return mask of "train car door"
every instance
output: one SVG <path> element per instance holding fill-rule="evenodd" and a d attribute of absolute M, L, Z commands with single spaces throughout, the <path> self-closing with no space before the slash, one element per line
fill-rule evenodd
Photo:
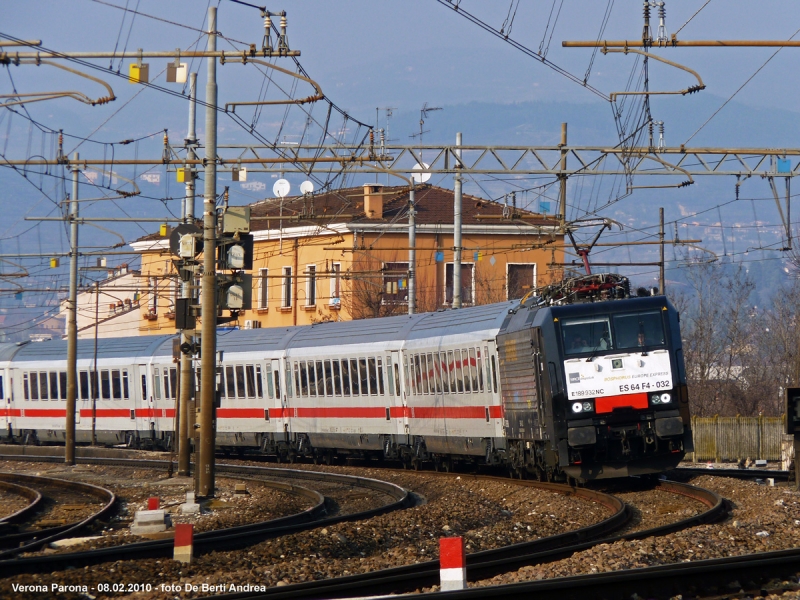
<path fill-rule="evenodd" d="M 409 431 L 409 411 L 407 407 L 407 382 L 403 382 L 403 370 L 399 351 L 392 351 L 389 360 L 389 384 L 391 397 L 394 403 L 393 410 L 389 408 L 392 421 L 396 424 L 394 433 L 401 435 L 406 435 Z"/>
<path fill-rule="evenodd" d="M 273 359 L 267 362 L 266 375 L 267 383 L 266 387 L 269 399 L 266 406 L 265 418 L 271 425 L 268 429 L 272 431 L 278 431 L 283 430 L 283 426 L 285 422 L 284 410 L 285 406 L 284 392 L 281 385 L 280 368 L 280 359 Z"/>
<path fill-rule="evenodd" d="M 278 397 L 280 400 L 280 416 L 275 428 L 276 431 L 283 431 L 286 439 L 283 441 L 288 441 L 291 428 L 291 412 L 293 408 L 292 403 L 293 392 L 292 379 L 291 364 L 288 358 L 283 358 L 283 384 Z M 276 361 L 272 361 L 274 370 Z M 278 370 L 280 367 L 280 362 L 278 362 Z M 281 376 L 278 376 L 279 381 Z"/>
<path fill-rule="evenodd" d="M 132 417 L 134 420 L 134 430 L 139 431 L 145 428 L 141 426 L 144 422 L 143 415 L 145 415 L 148 405 L 148 400 L 149 396 L 152 392 L 152 384 L 148 376 L 148 365 L 141 363 L 138 367 L 138 373 L 140 380 L 140 395 L 138 399 L 133 399 L 131 406 Z"/>
<path fill-rule="evenodd" d="M 8 387 L 7 371 L 4 369 L 0 371 L 0 401 L 2 401 L 2 408 L 0 408 L 0 423 L 7 431 L 10 420 L 10 399 L 5 398 L 7 393 L 6 387 Z"/>

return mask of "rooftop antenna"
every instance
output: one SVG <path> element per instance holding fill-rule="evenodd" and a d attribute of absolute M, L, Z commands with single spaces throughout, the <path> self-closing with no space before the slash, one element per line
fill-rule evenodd
<path fill-rule="evenodd" d="M 415 138 L 419 137 L 420 143 L 421 147 L 424 133 L 430 132 L 430 130 L 424 130 L 424 124 L 429 112 L 441 110 L 443 109 L 440 107 L 429 107 L 427 102 L 425 102 L 422 107 L 420 113 L 420 119 L 419 123 L 420 127 L 420 130 L 418 134 L 413 134 L 408 137 Z M 422 151 L 420 148 L 420 164 L 425 165 L 422 162 Z M 424 166 L 427 168 L 427 165 Z"/>

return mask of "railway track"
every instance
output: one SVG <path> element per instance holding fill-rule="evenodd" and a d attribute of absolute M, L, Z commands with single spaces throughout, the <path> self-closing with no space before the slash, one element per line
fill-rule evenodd
<path fill-rule="evenodd" d="M 259 481 L 263 484 L 270 478 L 320 481 L 340 484 L 350 488 L 362 488 L 388 497 L 391 501 L 379 507 L 359 512 L 328 517 L 325 499 L 321 494 L 298 485 L 269 481 L 270 484 L 284 491 L 304 496 L 316 502 L 312 508 L 297 514 L 260 523 L 211 531 L 197 534 L 194 539 L 194 554 L 242 548 L 272 537 L 294 533 L 311 528 L 322 527 L 344 521 L 366 519 L 411 505 L 412 498 L 407 491 L 390 483 L 362 477 L 253 466 L 217 464 L 217 472 L 223 474 L 255 476 L 260 475 Z M 97 564 L 110 561 L 171 556 L 173 547 L 172 539 L 141 542 L 86 551 L 0 560 L 0 577 L 21 573 L 38 573 Z M 78 463 L 165 469 L 165 461 L 129 459 L 80 458 Z M 61 457 L 37 457 L 0 456 L 0 460 L 23 460 L 41 462 L 58 462 Z M 36 548 L 54 540 L 39 540 Z"/>
<path fill-rule="evenodd" d="M 12 486 L 24 491 L 30 497 L 35 498 L 26 508 L 12 516 L 21 530 L 16 533 L 7 532 L 0 539 L 0 548 L 7 548 L 0 552 L 0 562 L 21 553 L 34 551 L 57 540 L 72 536 L 84 529 L 94 522 L 111 515 L 116 499 L 115 494 L 109 490 L 91 484 L 47 477 L 10 473 L 0 473 L 0 481 L 5 485 Z M 41 519 L 41 509 L 43 505 L 58 506 L 58 502 L 66 499 L 72 501 L 85 499 L 87 497 L 92 498 L 100 507 L 96 509 L 80 504 L 73 506 L 84 511 L 91 511 L 88 515 L 71 522 L 55 524 L 64 519 Z M 33 517 L 40 520 L 27 527 L 22 527 L 22 519 L 29 520 Z M 38 526 L 35 530 L 31 526 Z"/>
<path fill-rule="evenodd" d="M 472 581 L 486 579 L 525 565 L 551 562 L 600 544 L 609 544 L 619 540 L 631 540 L 654 536 L 664 535 L 702 523 L 710 522 L 723 518 L 727 514 L 724 500 L 713 492 L 685 484 L 661 481 L 654 484 L 664 492 L 689 497 L 706 506 L 706 511 L 674 523 L 644 530 L 613 536 L 608 534 L 625 526 L 630 518 L 630 508 L 613 496 L 595 491 L 556 484 L 514 480 L 514 484 L 548 490 L 555 493 L 577 496 L 593 502 L 599 502 L 614 513 L 607 519 L 590 527 L 533 541 L 466 555 L 468 577 Z M 363 595 L 408 593 L 423 588 L 439 585 L 439 561 L 428 561 L 412 565 L 321 581 L 317 581 L 272 588 L 266 592 L 219 595 L 212 598 L 228 600 L 261 597 L 276 599 L 344 598 Z M 470 477 L 482 480 L 496 480 L 501 478 L 474 475 Z M 433 476 L 447 477 L 451 475 L 429 473 Z"/>

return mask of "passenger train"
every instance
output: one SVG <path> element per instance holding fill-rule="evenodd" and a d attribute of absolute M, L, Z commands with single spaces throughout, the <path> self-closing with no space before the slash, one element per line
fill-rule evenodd
<path fill-rule="evenodd" d="M 581 283 L 517 301 L 431 313 L 294 327 L 218 332 L 217 347 L 221 355 L 216 414 L 216 444 L 225 451 L 258 451 L 289 460 L 304 456 L 328 462 L 336 456 L 384 457 L 415 467 L 427 461 L 448 470 L 455 461 L 506 466 L 515 474 L 546 479 L 588 480 L 656 473 L 674 467 L 693 446 L 678 313 L 665 296 L 629 297 L 628 281 L 617 276 L 594 275 L 581 278 Z M 97 340 L 96 360 L 93 340 L 79 340 L 76 442 L 91 442 L 93 416 L 99 444 L 167 448 L 174 442 L 177 371 L 172 351 L 174 335 Z M 64 443 L 66 402 L 66 341 L 56 340 L 21 344 L 0 344 L 0 420 L 7 442 L 30 444 Z"/>

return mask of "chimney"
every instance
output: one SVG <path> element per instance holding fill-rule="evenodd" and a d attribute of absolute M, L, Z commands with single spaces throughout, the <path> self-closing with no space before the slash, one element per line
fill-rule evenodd
<path fill-rule="evenodd" d="M 383 184 L 375 183 L 368 183 L 363 185 L 364 193 L 364 210 L 367 218 L 376 219 L 383 219 L 383 197 L 382 192 Z"/>

